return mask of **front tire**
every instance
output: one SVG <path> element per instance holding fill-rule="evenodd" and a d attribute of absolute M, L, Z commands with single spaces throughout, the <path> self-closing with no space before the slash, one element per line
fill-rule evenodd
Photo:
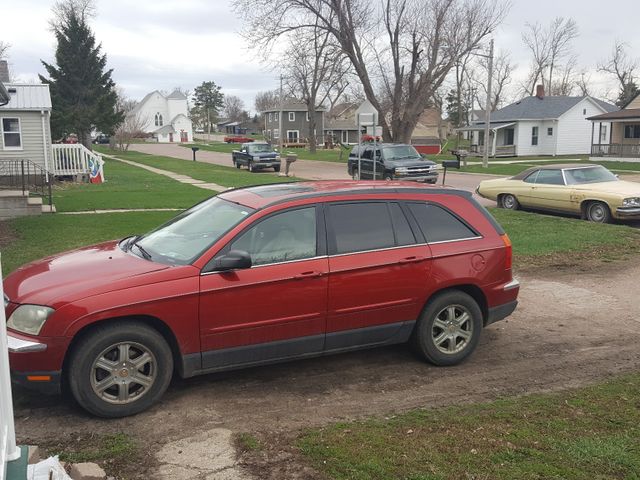
<path fill-rule="evenodd" d="M 248 161 L 248 168 L 249 172 L 254 173 L 256 170 L 254 166 L 253 161 Z"/>
<path fill-rule="evenodd" d="M 165 392 L 171 380 L 173 369 L 173 357 L 170 347 L 160 333 L 147 325 L 128 321 L 100 325 L 94 328 L 76 345 L 69 359 L 67 375 L 70 391 L 80 406 L 96 416 L 107 418 L 115 418 L 133 415 L 145 410 L 157 402 Z"/>
<path fill-rule="evenodd" d="M 520 208 L 520 204 L 515 196 L 511 194 L 503 194 L 500 198 L 499 206 L 506 209 L 513 210 L 517 210 Z"/>
<path fill-rule="evenodd" d="M 612 219 L 611 213 L 608 205 L 602 202 L 590 202 L 586 207 L 586 216 L 587 220 L 597 223 L 610 223 Z"/>
<path fill-rule="evenodd" d="M 278 173 L 278 171 L 279 173 L 281 168 L 280 165 L 277 165 L 272 168 L 274 168 L 274 172 Z"/>
<path fill-rule="evenodd" d="M 413 337 L 414 348 L 429 362 L 439 366 L 455 365 L 466 359 L 475 349 L 479 341 L 483 324 L 482 313 L 478 305 L 472 297 L 465 293 L 457 290 L 451 290 L 439 294 L 430 300 L 418 321 Z"/>

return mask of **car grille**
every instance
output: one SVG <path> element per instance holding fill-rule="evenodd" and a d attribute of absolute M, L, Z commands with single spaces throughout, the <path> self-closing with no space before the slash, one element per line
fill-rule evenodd
<path fill-rule="evenodd" d="M 429 174 L 435 172 L 435 166 L 418 166 L 414 167 L 407 167 L 405 171 L 396 172 L 398 175 L 415 176 L 420 176 Z"/>

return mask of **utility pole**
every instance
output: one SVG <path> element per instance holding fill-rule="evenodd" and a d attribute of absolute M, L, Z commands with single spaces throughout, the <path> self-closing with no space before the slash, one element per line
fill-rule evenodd
<path fill-rule="evenodd" d="M 483 165 L 484 168 L 488 168 L 489 142 L 489 132 L 491 109 L 492 87 L 493 62 L 494 50 L 494 42 L 493 38 L 490 42 L 490 49 L 488 57 L 489 62 L 488 69 L 487 95 L 486 104 L 485 119 L 484 140 Z"/>

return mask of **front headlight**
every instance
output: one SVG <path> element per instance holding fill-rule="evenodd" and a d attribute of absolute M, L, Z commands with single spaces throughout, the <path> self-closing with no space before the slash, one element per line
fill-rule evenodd
<path fill-rule="evenodd" d="M 34 335 L 38 335 L 47 318 L 54 312 L 54 309 L 45 306 L 33 305 L 21 305 L 12 313 L 7 322 L 7 326 L 12 329 L 24 333 Z"/>
<path fill-rule="evenodd" d="M 640 197 L 634 197 L 630 198 L 627 198 L 623 200 L 623 204 L 621 204 L 625 207 L 640 207 Z"/>

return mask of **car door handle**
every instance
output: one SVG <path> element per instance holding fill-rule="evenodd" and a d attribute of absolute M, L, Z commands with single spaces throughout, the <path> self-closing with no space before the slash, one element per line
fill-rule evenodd
<path fill-rule="evenodd" d="M 425 257 L 417 256 L 411 256 L 402 259 L 397 262 L 400 264 L 415 263 L 420 262 L 426 260 L 426 258 Z"/>
<path fill-rule="evenodd" d="M 301 279 L 314 278 L 321 277 L 325 274 L 324 273 L 319 271 L 310 271 L 306 272 L 303 272 L 293 277 L 295 279 Z"/>

